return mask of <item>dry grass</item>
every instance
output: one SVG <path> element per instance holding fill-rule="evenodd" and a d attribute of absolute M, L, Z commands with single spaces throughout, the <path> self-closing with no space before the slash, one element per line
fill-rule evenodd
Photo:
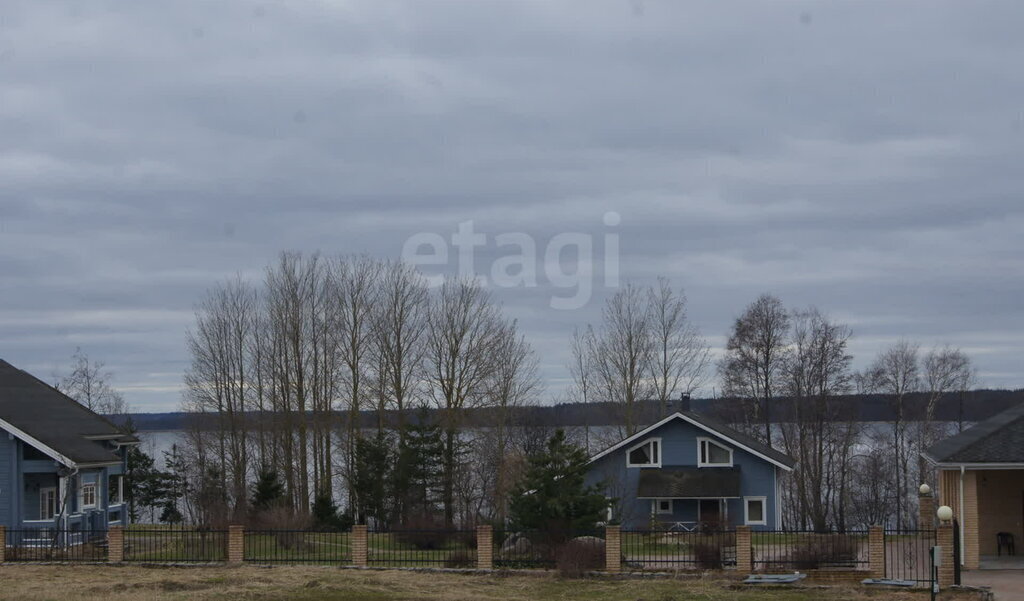
<path fill-rule="evenodd" d="M 108 601 L 221 601 L 241 599 L 253 601 L 287 600 L 292 601 L 359 601 L 430 600 L 463 601 L 475 600 L 540 601 L 633 601 L 732 600 L 819 601 L 825 595 L 832 601 L 889 600 L 922 601 L 927 598 L 921 593 L 855 589 L 831 589 L 826 594 L 819 588 L 748 588 L 720 580 L 690 578 L 683 580 L 659 579 L 610 579 L 564 580 L 553 574 L 533 575 L 488 575 L 339 569 L 327 567 L 218 567 L 164 568 L 109 566 L 53 566 L 8 564 L 0 566 L 0 598 L 23 601 L 66 601 L 70 599 L 101 599 Z"/>

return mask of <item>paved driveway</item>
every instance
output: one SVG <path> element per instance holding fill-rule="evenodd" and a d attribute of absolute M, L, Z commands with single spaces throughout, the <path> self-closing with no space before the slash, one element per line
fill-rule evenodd
<path fill-rule="evenodd" d="M 974 586 L 989 586 L 994 593 L 997 601 L 1024 601 L 1024 570 L 974 570 L 962 572 L 962 584 Z"/>

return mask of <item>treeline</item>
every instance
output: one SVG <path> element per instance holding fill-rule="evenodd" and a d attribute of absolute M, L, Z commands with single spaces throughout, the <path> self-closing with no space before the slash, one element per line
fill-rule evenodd
<path fill-rule="evenodd" d="M 438 468 L 426 501 L 444 526 L 475 521 L 483 513 L 501 513 L 521 446 L 508 427 L 512 408 L 538 398 L 540 388 L 533 351 L 488 292 L 472 281 L 449 281 L 432 291 L 419 273 L 403 264 L 364 257 L 327 257 L 285 252 L 258 283 L 238 278 L 212 288 L 196 309 L 196 326 L 187 334 L 191 363 L 186 376 L 185 409 L 194 418 L 187 430 L 191 489 L 187 492 L 189 519 L 205 524 L 244 519 L 251 514 L 251 484 L 269 473 L 280 479 L 283 489 L 281 505 L 300 517 L 312 508 L 339 505 L 355 520 L 408 515 L 406 507 L 381 509 L 374 505 L 393 471 L 432 474 L 435 460 Z M 409 416 L 424 406 L 434 409 L 429 426 L 438 428 L 437 454 L 413 453 Z M 463 434 L 467 409 L 490 406 L 497 417 L 494 428 L 471 438 Z M 362 415 L 373 412 L 372 434 L 368 434 Z"/>
<path fill-rule="evenodd" d="M 964 394 L 947 392 L 936 403 L 934 419 L 938 421 L 974 423 L 984 420 L 1006 409 L 1024 402 L 1024 390 L 986 389 L 971 389 Z M 614 403 L 594 402 L 587 404 L 573 402 L 525 406 L 514 410 L 527 423 L 542 424 L 546 427 L 619 426 L 620 411 Z M 850 405 L 859 422 L 890 422 L 895 414 L 887 396 L 878 394 L 855 394 L 840 395 L 841 402 Z M 192 415 L 184 412 L 167 412 L 163 413 L 138 413 L 130 415 L 137 429 L 143 432 L 184 430 L 188 421 L 195 422 Z M 727 422 L 741 421 L 744 400 L 730 397 L 717 398 L 695 398 L 689 401 L 692 410 L 712 414 Z M 919 392 L 908 395 L 906 404 L 907 420 L 920 421 L 926 414 L 929 394 Z M 467 427 L 490 427 L 495 420 L 489 410 L 470 408 L 465 411 L 465 423 Z M 659 401 L 647 400 L 640 404 L 640 413 L 654 417 L 660 415 L 661 405 Z M 792 419 L 783 396 L 781 406 L 770 416 L 774 424 Z M 378 418 L 378 412 L 363 410 L 359 418 L 363 428 L 374 428 Z M 388 412 L 385 418 L 387 423 L 394 424 L 398 420 L 393 412 Z M 428 419 L 435 420 L 433 409 L 426 408 Z M 217 419 L 210 419 L 206 427 L 216 428 Z M 122 416 L 112 415 L 114 419 L 121 420 Z"/>

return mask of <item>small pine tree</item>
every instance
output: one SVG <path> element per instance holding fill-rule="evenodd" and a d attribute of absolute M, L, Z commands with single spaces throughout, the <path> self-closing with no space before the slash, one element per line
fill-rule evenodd
<path fill-rule="evenodd" d="M 510 513 L 513 526 L 518 529 L 545 531 L 553 543 L 564 541 L 577 532 L 593 530 L 605 515 L 608 504 L 600 484 L 587 486 L 585 482 L 588 460 L 586 453 L 580 448 L 568 443 L 563 430 L 558 430 L 548 443 L 544 452 L 530 456 L 528 468 L 521 482 L 514 488 L 510 506 Z"/>
<path fill-rule="evenodd" d="M 440 480 L 441 467 L 439 462 L 443 449 L 440 427 L 435 423 L 431 423 L 427 410 L 421 409 L 414 423 L 406 424 L 403 428 L 391 481 L 392 496 L 396 502 L 393 511 L 393 519 L 400 523 L 406 523 L 413 517 L 430 517 L 437 511 L 437 491 Z"/>
<path fill-rule="evenodd" d="M 324 491 L 316 495 L 311 510 L 312 518 L 314 527 L 320 530 L 329 531 L 341 531 L 349 529 L 352 524 L 351 516 L 339 514 L 339 509 L 331 496 L 328 492 Z"/>
<path fill-rule="evenodd" d="M 251 507 L 257 511 L 263 511 L 282 504 L 284 497 L 284 487 L 275 471 L 263 470 L 252 487 L 250 502 Z"/>
<path fill-rule="evenodd" d="M 353 486 L 358 491 L 356 515 L 362 524 L 368 519 L 374 519 L 378 524 L 385 523 L 388 513 L 389 493 L 387 485 L 391 468 L 391 460 L 390 443 L 383 433 L 379 433 L 374 438 L 359 438 L 356 443 L 354 479 Z"/>

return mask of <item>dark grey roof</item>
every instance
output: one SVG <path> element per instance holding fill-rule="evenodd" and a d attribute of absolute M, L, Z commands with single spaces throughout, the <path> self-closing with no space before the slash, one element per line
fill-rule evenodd
<path fill-rule="evenodd" d="M 121 442 L 137 442 L 136 438 L 122 433 L 114 424 L 28 373 L 0 359 L 0 419 L 77 464 L 88 464 L 118 462 L 120 458 L 108 445 L 109 439 Z M 88 436 L 108 438 L 108 440 L 88 440 Z"/>
<path fill-rule="evenodd" d="M 686 467 L 664 467 L 662 468 L 645 468 L 640 471 L 637 494 L 637 498 L 736 498 L 740 496 L 740 467 L 708 468 Z"/>
<path fill-rule="evenodd" d="M 1024 403 L 994 416 L 958 434 L 932 445 L 924 454 L 937 463 L 1024 463 Z"/>
<path fill-rule="evenodd" d="M 689 411 L 680 411 L 679 413 L 701 424 L 725 437 L 729 438 L 755 451 L 791 468 L 795 466 L 796 460 L 786 454 L 775 449 L 769 445 L 763 443 L 755 438 L 738 431 L 715 419 L 700 413 Z"/>

